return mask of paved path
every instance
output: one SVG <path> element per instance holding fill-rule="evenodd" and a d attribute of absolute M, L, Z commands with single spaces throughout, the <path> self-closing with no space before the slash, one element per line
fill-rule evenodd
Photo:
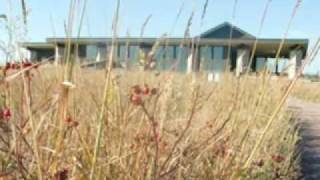
<path fill-rule="evenodd" d="M 301 131 L 302 140 L 301 147 L 302 159 L 301 157 L 302 173 L 303 179 L 308 180 L 320 180 L 320 104 L 312 103 L 292 98 L 289 101 L 289 108 L 295 112 L 295 115 L 299 120 Z"/>

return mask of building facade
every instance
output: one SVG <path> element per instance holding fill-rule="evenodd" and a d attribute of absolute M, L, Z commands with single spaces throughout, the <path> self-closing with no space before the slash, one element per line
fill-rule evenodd
<path fill-rule="evenodd" d="M 219 73 L 228 70 L 234 71 L 238 75 L 247 70 L 251 72 L 258 72 L 268 67 L 272 72 L 279 73 L 284 72 L 288 74 L 289 78 L 293 78 L 303 59 L 305 58 L 308 47 L 308 39 L 287 39 L 282 42 L 282 39 L 273 39 L 257 38 L 241 29 L 226 22 L 199 35 L 199 36 L 192 38 L 117 38 L 116 42 L 113 44 L 115 61 L 120 67 L 133 68 L 139 66 L 139 60 L 143 51 L 147 55 L 152 52 L 152 58 L 156 63 L 156 68 L 160 70 L 175 70 L 183 72 L 188 71 L 203 71 L 215 73 Z M 41 43 L 29 42 L 23 43 L 23 46 L 30 51 L 32 61 L 40 61 L 44 59 L 51 59 L 57 62 L 62 61 L 65 54 L 65 50 L 69 42 L 71 49 L 71 55 L 75 55 L 82 63 L 94 64 L 107 62 L 112 46 L 112 38 L 47 38 L 46 42 Z M 257 46 L 253 45 L 257 42 Z"/>

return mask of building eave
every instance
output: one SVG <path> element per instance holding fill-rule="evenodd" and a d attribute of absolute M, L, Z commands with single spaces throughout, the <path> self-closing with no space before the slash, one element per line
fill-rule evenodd
<path fill-rule="evenodd" d="M 52 49 L 54 48 L 54 44 L 45 42 L 22 42 L 24 43 L 20 43 L 21 47 L 23 47 L 27 49 Z"/>

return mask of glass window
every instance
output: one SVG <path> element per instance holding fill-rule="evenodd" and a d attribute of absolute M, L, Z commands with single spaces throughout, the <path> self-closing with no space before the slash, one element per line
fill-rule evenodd
<path fill-rule="evenodd" d="M 165 52 L 164 51 L 164 47 L 163 46 L 159 46 L 157 50 L 156 49 L 156 53 L 155 56 L 157 61 L 160 62 L 164 57 Z"/>
<path fill-rule="evenodd" d="M 214 60 L 221 60 L 225 59 L 224 52 L 224 47 L 220 46 L 214 46 L 216 47 L 212 47 L 212 52 L 213 50 L 212 56 Z"/>
<path fill-rule="evenodd" d="M 129 48 L 129 58 L 133 60 L 137 60 L 138 59 L 138 55 L 139 47 L 137 46 L 130 45 Z"/>
<path fill-rule="evenodd" d="M 100 59 L 99 59 L 100 61 L 103 60 L 107 59 L 107 46 L 104 44 L 99 44 L 96 46 L 97 48 L 96 56 L 94 58 L 95 60 L 99 60 L 97 58 L 98 55 Z"/>
<path fill-rule="evenodd" d="M 222 46 L 215 46 L 213 47 L 212 48 L 212 54 L 213 62 L 213 66 L 212 68 L 214 72 L 223 72 L 225 67 L 225 48 Z"/>
<path fill-rule="evenodd" d="M 174 51 L 174 46 L 168 46 L 166 47 L 165 48 L 165 55 L 166 59 L 167 59 L 171 60 L 175 58 L 174 56 L 175 52 L 174 54 L 175 49 Z"/>
<path fill-rule="evenodd" d="M 189 48 L 185 47 L 177 47 L 177 57 L 178 65 L 177 69 L 182 72 L 185 71 L 186 71 L 187 67 L 187 61 L 189 50 Z"/>
<path fill-rule="evenodd" d="M 173 46 L 173 58 L 176 59 L 177 59 L 177 56 L 178 46 L 174 45 L 176 46 Z"/>
<path fill-rule="evenodd" d="M 79 45 L 78 48 L 78 56 L 81 58 L 86 58 L 86 46 L 84 45 Z"/>
<path fill-rule="evenodd" d="M 276 72 L 277 61 L 276 58 L 268 58 L 267 61 L 267 66 L 268 70 L 269 70 L 274 73 Z M 278 61 L 278 72 L 280 72 L 284 71 L 287 66 L 287 62 L 288 63 L 286 59 L 282 58 L 279 58 Z"/>
<path fill-rule="evenodd" d="M 203 46 L 205 47 L 200 47 L 200 58 L 201 62 L 200 67 L 201 70 L 209 71 L 212 70 L 213 66 L 212 55 L 212 48 L 208 46 Z"/>
<path fill-rule="evenodd" d="M 256 71 L 260 71 L 263 70 L 264 66 L 265 68 L 266 62 L 265 63 L 266 59 L 266 58 L 261 57 L 263 58 L 259 57 L 256 59 Z"/>
<path fill-rule="evenodd" d="M 210 48 L 207 46 L 203 46 L 205 47 L 200 47 L 200 57 L 203 62 L 203 60 L 206 61 L 210 59 L 211 59 L 212 55 L 211 54 Z"/>
<path fill-rule="evenodd" d="M 98 52 L 98 49 L 97 45 L 87 45 L 86 50 L 86 58 L 89 60 L 95 60 L 97 56 Z"/>
<path fill-rule="evenodd" d="M 119 60 L 121 61 L 125 61 L 127 59 L 128 55 L 128 47 L 125 45 L 120 45 L 119 52 Z"/>

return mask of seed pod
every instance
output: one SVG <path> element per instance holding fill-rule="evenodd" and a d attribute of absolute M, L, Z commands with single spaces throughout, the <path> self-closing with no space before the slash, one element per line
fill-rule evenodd
<path fill-rule="evenodd" d="M 147 96 L 150 94 L 150 90 L 148 86 L 148 85 L 145 84 L 143 88 L 143 94 Z"/>
<path fill-rule="evenodd" d="M 142 105 L 143 103 L 142 97 L 139 95 L 133 94 L 135 95 L 132 95 L 130 99 L 133 104 L 136 105 Z"/>

